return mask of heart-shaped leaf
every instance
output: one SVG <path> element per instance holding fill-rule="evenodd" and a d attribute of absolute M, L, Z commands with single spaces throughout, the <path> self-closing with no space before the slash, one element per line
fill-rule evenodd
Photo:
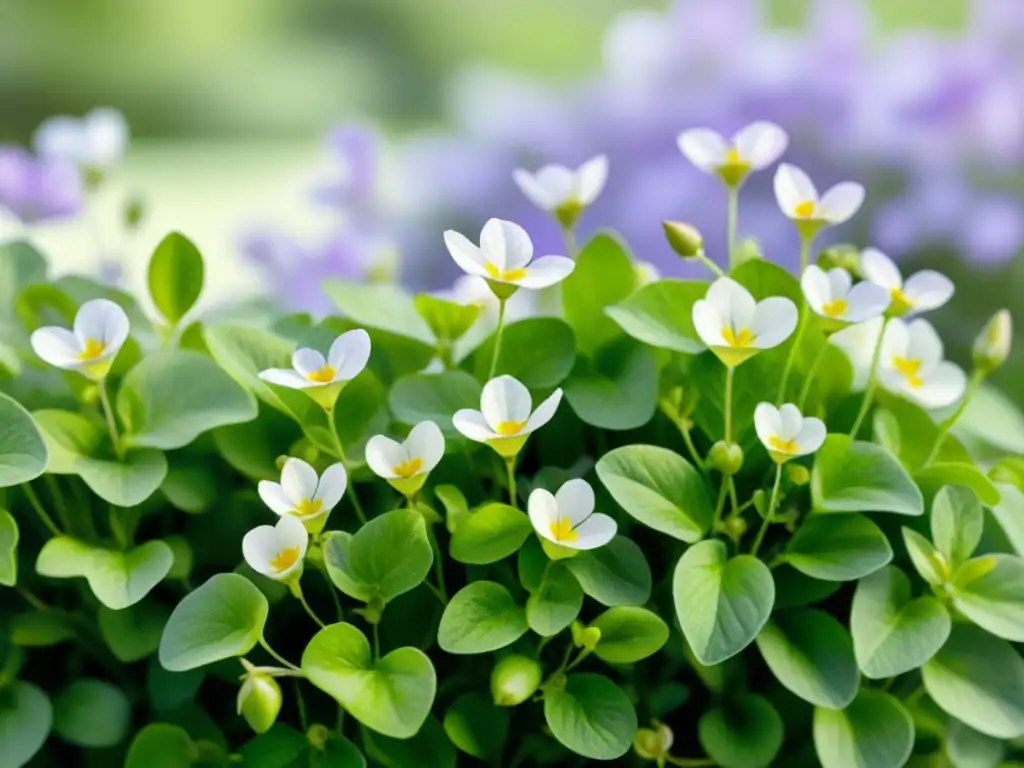
<path fill-rule="evenodd" d="M 633 262 L 622 243 L 614 236 L 606 233 L 599 233 L 582 248 L 575 258 L 576 267 L 561 284 L 563 314 L 575 332 L 578 347 L 583 354 L 591 354 L 605 342 L 621 334 L 619 327 L 604 314 L 604 308 L 626 299 L 635 288 L 638 280 Z"/>
<path fill-rule="evenodd" d="M 820 512 L 887 512 L 915 516 L 924 514 L 924 502 L 921 492 L 894 456 L 888 451 L 874 444 L 851 440 L 848 436 L 831 433 L 817 453 L 811 479 L 812 497 L 815 509 Z"/>
<path fill-rule="evenodd" d="M 16 401 L 4 393 L 0 393 L 0 424 L 4 424 L 0 435 L 0 488 L 16 485 L 27 482 L 41 475 L 46 468 L 48 459 L 46 445 L 31 415 Z"/>
<path fill-rule="evenodd" d="M 460 433 L 453 426 L 452 417 L 458 410 L 466 408 L 478 409 L 480 404 L 481 385 L 478 380 L 466 372 L 456 370 L 433 374 L 417 373 L 399 378 L 391 388 L 388 398 L 388 404 L 396 419 L 406 424 L 414 425 L 424 421 L 433 421 L 449 437 L 459 437 Z"/>
<path fill-rule="evenodd" d="M 503 331 L 495 375 L 511 375 L 530 389 L 545 389 L 558 386 L 570 373 L 576 358 L 575 339 L 572 329 L 565 321 L 552 317 L 535 317 L 521 320 L 507 324 Z M 486 381 L 490 370 L 496 335 L 492 334 L 474 353 L 472 362 L 475 375 L 481 381 Z"/>
<path fill-rule="evenodd" d="M 498 583 L 487 581 L 472 582 L 455 594 L 444 610 L 438 630 L 438 644 L 444 651 L 454 654 L 473 654 L 491 652 L 510 645 L 529 629 L 524 608 L 516 603 L 507 589 Z"/>
<path fill-rule="evenodd" d="M 444 341 L 450 344 L 464 336 L 480 317 L 482 306 L 474 304 L 465 305 L 428 294 L 420 294 L 414 297 L 414 306 L 419 314 L 427 324 L 434 336 L 440 341 Z"/>
<path fill-rule="evenodd" d="M 402 768 L 456 768 L 457 752 L 440 722 L 434 716 L 429 716 L 415 735 L 410 738 L 397 739 L 368 732 L 363 732 L 363 743 L 368 755 L 381 766 L 402 766 Z"/>
<path fill-rule="evenodd" d="M 622 301 L 604 310 L 629 336 L 652 346 L 689 354 L 697 354 L 705 349 L 692 323 L 692 306 L 706 294 L 709 283 L 672 279 L 663 279 L 642 287 Z"/>
<path fill-rule="evenodd" d="M 4 763 L 12 768 L 21 768 L 42 748 L 51 730 L 53 719 L 53 708 L 47 695 L 35 685 L 22 681 L 16 681 L 4 690 L 4 700 L 0 710 L 0 753 L 3 757 Z"/>
<path fill-rule="evenodd" d="M 552 686 L 544 691 L 544 713 L 547 724 L 556 739 L 575 753 L 594 760 L 611 760 L 619 758 L 629 750 L 638 727 L 636 712 L 622 688 L 604 676 L 593 674 L 569 675 L 563 686 Z"/>
<path fill-rule="evenodd" d="M 945 485 L 957 485 L 972 489 L 984 503 L 990 506 L 999 502 L 999 493 L 995 485 L 972 461 L 950 462 L 943 461 L 934 463 L 914 473 L 914 480 L 926 496 L 932 496 Z"/>
<path fill-rule="evenodd" d="M 184 729 L 178 726 L 165 723 L 155 723 L 146 726 L 138 732 L 132 741 L 125 759 L 124 768 L 189 768 L 194 764 L 198 754 L 198 748 Z"/>
<path fill-rule="evenodd" d="M 345 594 L 363 602 L 369 602 L 375 593 L 374 587 L 363 582 L 353 574 L 351 569 L 349 553 L 353 537 L 351 533 L 340 531 L 326 531 L 323 536 L 322 545 L 324 560 L 328 575 L 335 586 Z"/>
<path fill-rule="evenodd" d="M 161 604 L 153 600 L 146 600 L 122 610 L 114 610 L 104 607 L 99 611 L 98 620 L 101 633 L 108 646 L 117 658 L 123 662 L 130 663 L 143 658 L 156 651 L 169 616 L 169 611 Z"/>
<path fill-rule="evenodd" d="M 413 297 L 396 285 L 370 285 L 334 279 L 325 281 L 322 286 L 323 291 L 337 306 L 343 316 L 353 321 L 358 325 L 383 331 L 420 342 L 431 347 L 435 345 L 435 338 L 428 325 L 417 311 Z"/>
<path fill-rule="evenodd" d="M 13 516 L 5 509 L 0 508 L 0 585 L 7 586 L 14 586 L 17 581 L 17 552 L 19 537 L 19 528 Z"/>
<path fill-rule="evenodd" d="M 893 552 L 883 532 L 866 516 L 858 514 L 836 516 L 826 515 L 813 515 L 804 520 L 789 544 L 783 559 L 796 569 L 813 578 L 830 581 L 849 581 L 863 577 L 885 566 L 892 560 Z"/>
<path fill-rule="evenodd" d="M 593 650 L 597 657 L 611 664 L 631 664 L 653 655 L 663 647 L 669 638 L 669 627 L 657 614 L 643 608 L 632 606 L 619 606 L 610 608 L 598 616 L 589 626 L 597 628 L 602 635 Z"/>
<path fill-rule="evenodd" d="M 528 599 L 526 605 L 526 615 L 529 626 L 534 632 L 545 637 L 554 635 L 566 628 L 579 614 L 583 601 L 583 591 L 577 580 L 561 561 L 551 563 L 539 587 Z"/>
<path fill-rule="evenodd" d="M 78 678 L 58 694 L 54 701 L 53 730 L 65 741 L 78 746 L 90 748 L 112 747 L 120 743 L 126 736 L 131 716 L 131 706 L 125 694 L 117 687 L 99 680 Z"/>
<path fill-rule="evenodd" d="M 420 585 L 429 572 L 433 561 L 433 554 L 422 515 L 412 510 L 400 509 L 379 516 L 360 528 L 350 541 L 347 556 L 348 569 L 355 581 L 369 586 L 386 602 Z"/>
<path fill-rule="evenodd" d="M 699 722 L 699 737 L 701 745 L 717 764 L 726 768 L 765 768 L 771 764 L 782 745 L 783 737 L 783 722 L 777 711 L 766 699 L 754 694 L 741 694 L 735 697 L 724 699 L 702 716 Z"/>
<path fill-rule="evenodd" d="M 841 710 L 821 708 L 815 708 L 813 731 L 816 751 L 823 768 L 899 768 L 905 764 L 913 748 L 915 735 L 913 719 L 898 700 L 883 691 L 863 689 L 847 707 Z"/>
<path fill-rule="evenodd" d="M 998 554 L 976 558 L 964 564 L 955 575 L 952 584 L 953 603 L 957 610 L 979 626 L 997 636 L 1016 642 L 1024 642 L 1024 560 L 1014 555 Z"/>
<path fill-rule="evenodd" d="M 516 552 L 522 545 L 533 529 L 529 519 L 526 514 L 506 504 L 492 503 L 479 509 L 460 520 L 452 536 L 450 546 L 451 556 L 457 561 L 469 564 L 487 564 L 496 562 Z"/>
<path fill-rule="evenodd" d="M 443 724 L 445 732 L 449 738 L 461 751 L 485 761 L 499 754 L 504 747 L 508 736 L 510 719 L 509 708 L 496 706 L 490 698 L 476 691 L 471 691 L 458 697 L 446 711 Z"/>
<path fill-rule="evenodd" d="M 657 407 L 658 391 L 658 360 L 653 350 L 627 338 L 620 338 L 597 350 L 592 360 L 587 358 L 578 358 L 575 366 L 564 384 L 565 397 L 571 408 L 583 422 L 599 428 L 611 430 L 626 430 L 639 428 L 651 420 Z"/>
<path fill-rule="evenodd" d="M 642 605 L 650 599 L 652 587 L 652 577 L 650 567 L 640 547 L 630 539 L 623 536 L 617 536 L 604 547 L 582 552 L 564 562 L 574 574 L 588 596 L 608 607 L 619 605 Z"/>

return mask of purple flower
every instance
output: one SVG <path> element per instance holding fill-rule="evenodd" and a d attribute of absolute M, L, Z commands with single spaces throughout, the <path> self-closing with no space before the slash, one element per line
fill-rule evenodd
<path fill-rule="evenodd" d="M 348 124 L 336 127 L 329 133 L 326 144 L 333 161 L 331 179 L 314 186 L 313 199 L 319 204 L 334 209 L 343 209 L 353 206 L 365 207 L 374 197 L 377 183 L 379 154 L 379 140 L 377 134 L 365 126 Z"/>
<path fill-rule="evenodd" d="M 0 207 L 8 210 L 23 223 L 28 225 L 71 217 L 79 213 L 83 204 L 82 180 L 78 171 L 75 167 L 66 163 L 36 158 L 21 147 L 6 145 L 0 147 Z"/>

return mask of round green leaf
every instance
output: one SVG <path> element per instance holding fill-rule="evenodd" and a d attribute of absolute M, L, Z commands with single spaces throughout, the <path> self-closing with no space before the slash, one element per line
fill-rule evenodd
<path fill-rule="evenodd" d="M 0 393 L 0 424 L 4 424 L 0 435 L 0 488 L 16 485 L 27 482 L 41 475 L 46 468 L 48 459 L 46 445 L 30 414 L 18 403 L 6 394 Z"/>
<path fill-rule="evenodd" d="M 721 540 L 706 540 L 691 546 L 678 561 L 673 578 L 673 593 L 677 615 L 684 635 L 699 662 L 707 666 L 719 663 L 737 654 L 751 643 L 768 621 L 774 603 L 775 587 L 770 571 L 762 561 L 748 555 L 741 555 L 729 560 L 726 546 Z"/>
<path fill-rule="evenodd" d="M 53 708 L 46 694 L 36 686 L 23 681 L 17 681 L 0 691 L 0 753 L 3 757 L 5 766 L 12 768 L 21 768 L 42 748 L 51 730 L 53 719 Z"/>
<path fill-rule="evenodd" d="M 754 694 L 741 694 L 733 698 L 725 699 L 717 706 L 707 711 L 699 720 L 699 737 L 701 746 L 721 768 L 764 768 L 771 765 L 783 742 L 783 722 L 776 710 L 766 699 Z"/>
<path fill-rule="evenodd" d="M 1015 553 L 1019 555 L 1024 555 L 1024 492 L 1016 486 L 1008 483 L 998 483 L 997 487 L 1001 497 L 999 503 L 990 507 L 992 515 L 1005 534 Z"/>
<path fill-rule="evenodd" d="M 53 730 L 64 740 L 77 746 L 92 748 L 112 747 L 118 744 L 125 738 L 130 723 L 131 707 L 124 693 L 118 688 L 103 681 L 91 679 L 77 679 L 55 697 L 54 704 Z"/>
<path fill-rule="evenodd" d="M 125 761 L 124 768 L 191 768 L 198 753 L 197 747 L 184 729 L 178 726 L 164 723 L 154 723 L 146 726 L 136 734 L 129 748 Z"/>
<path fill-rule="evenodd" d="M 331 279 L 322 284 L 323 291 L 336 305 L 342 315 L 361 326 L 387 332 L 402 337 L 415 340 L 432 348 L 435 344 L 435 339 L 427 323 L 420 315 L 412 297 L 396 285 L 379 284 L 373 285 Z"/>
<path fill-rule="evenodd" d="M 362 581 L 352 573 L 349 555 L 353 535 L 347 532 L 339 531 L 328 531 L 324 533 L 322 546 L 325 564 L 329 578 L 340 591 L 362 602 L 368 602 L 373 598 L 375 591 L 374 587 Z"/>
<path fill-rule="evenodd" d="M 479 581 L 470 584 L 455 594 L 444 610 L 438 631 L 438 644 L 444 651 L 454 654 L 474 654 L 494 651 L 510 645 L 528 630 L 525 610 L 515 602 L 508 590 L 497 582 Z"/>
<path fill-rule="evenodd" d="M 507 324 L 504 330 L 495 375 L 510 374 L 530 389 L 543 389 L 558 386 L 569 374 L 575 362 L 575 339 L 572 329 L 561 319 L 550 317 L 538 317 L 521 320 Z M 496 335 L 492 334 L 473 354 L 474 373 L 479 380 L 485 381 L 489 374 Z"/>
<path fill-rule="evenodd" d="M 1003 763 L 1005 749 L 1002 741 L 976 731 L 955 718 L 950 718 L 947 727 L 945 742 L 946 754 L 953 768 L 996 768 Z"/>
<path fill-rule="evenodd" d="M 780 613 L 768 623 L 757 637 L 756 642 L 763 658 L 779 682 L 797 696 L 818 707 L 840 709 L 848 705 L 855 697 L 859 683 L 859 674 L 849 633 L 832 616 L 816 610 L 800 610 Z"/>
<path fill-rule="evenodd" d="M 994 554 L 968 561 L 955 575 L 952 586 L 953 603 L 957 610 L 979 626 L 997 636 L 1016 642 L 1024 642 L 1024 560 L 1014 555 Z"/>
<path fill-rule="evenodd" d="M 633 262 L 622 243 L 610 234 L 599 233 L 582 248 L 575 258 L 576 266 L 570 275 L 561 283 L 562 303 L 565 318 L 573 328 L 580 351 L 590 355 L 605 342 L 621 334 L 619 326 L 603 313 L 606 307 L 626 299 L 637 286 L 638 278 Z"/>
<path fill-rule="evenodd" d="M 427 294 L 419 294 L 414 299 L 414 306 L 419 314 L 427 324 L 436 338 L 451 343 L 461 338 L 476 322 L 482 311 L 482 306 L 474 304 L 466 305 Z"/>
<path fill-rule="evenodd" d="M 429 572 L 433 561 L 433 554 L 427 534 L 425 521 L 420 513 L 406 509 L 392 511 L 371 520 L 352 537 L 348 551 L 348 566 L 353 577 L 358 581 L 373 588 L 383 600 L 389 601 L 419 585 Z"/>
<path fill-rule="evenodd" d="M 864 689 L 844 710 L 815 708 L 813 729 L 815 748 L 823 768 L 899 768 L 905 764 L 911 753 L 915 737 L 913 719 L 896 698 L 882 691 Z"/>
<path fill-rule="evenodd" d="M 611 607 L 619 605 L 644 605 L 650 598 L 652 587 L 652 577 L 650 567 L 640 547 L 630 539 L 618 535 L 604 547 L 582 552 L 564 562 L 577 579 L 586 594 L 601 604 Z"/>
<path fill-rule="evenodd" d="M 246 654 L 256 645 L 262 635 L 269 611 L 269 605 L 265 596 L 251 581 L 237 574 L 217 574 L 184 598 L 173 611 L 166 625 L 159 647 L 159 659 L 162 666 L 169 671 L 184 671 L 225 659 Z"/>
<path fill-rule="evenodd" d="M 796 569 L 813 578 L 830 581 L 848 581 L 858 579 L 882 568 L 892 560 L 893 552 L 884 533 L 866 516 L 857 514 L 839 516 L 813 515 L 804 520 L 791 540 L 785 555 L 785 560 Z"/>
<path fill-rule="evenodd" d="M 595 467 L 598 476 L 615 500 L 626 512 L 645 525 L 687 543 L 698 542 L 710 525 L 714 513 L 704 480 L 694 467 L 682 457 L 667 449 L 650 445 L 631 445 L 618 448 L 602 456 Z"/>
<path fill-rule="evenodd" d="M 593 359 L 579 358 L 564 385 L 565 397 L 571 408 L 583 422 L 596 427 L 612 430 L 636 429 L 650 421 L 656 411 L 658 395 L 658 361 L 654 351 L 630 339 L 621 338 L 597 350 Z"/>
<path fill-rule="evenodd" d="M 429 714 L 436 690 L 436 677 L 433 666 L 427 656 L 415 648 L 399 648 L 373 662 L 369 643 L 363 633 L 350 624 L 338 623 L 320 630 L 309 643 L 302 656 L 301 666 L 310 682 L 333 697 L 362 724 L 375 731 L 395 738 L 406 739 L 417 733 Z"/>
<path fill-rule="evenodd" d="M 46 283 L 48 268 L 45 257 L 31 244 L 25 240 L 14 240 L 0 244 L 0 313 L 6 319 L 13 319 L 16 300 L 23 289 L 32 283 Z"/>
<path fill-rule="evenodd" d="M 811 479 L 812 498 L 815 509 L 820 512 L 887 512 L 915 516 L 924 514 L 924 502 L 921 492 L 894 456 L 885 449 L 870 443 L 852 441 L 847 435 L 831 434 L 817 453 Z"/>
<path fill-rule="evenodd" d="M 157 246 L 150 259 L 148 273 L 149 291 L 155 305 L 166 320 L 174 326 L 192 308 L 202 291 L 204 275 L 204 264 L 202 256 L 193 243 L 185 236 L 177 232 L 170 232 Z"/>
<path fill-rule="evenodd" d="M 481 760 L 487 760 L 500 753 L 504 746 L 508 736 L 510 716 L 508 707 L 497 707 L 489 697 L 474 691 L 461 695 L 445 712 L 443 724 L 444 730 L 450 740 L 462 751 Z"/>
<path fill-rule="evenodd" d="M 604 676 L 593 674 L 569 675 L 563 687 L 551 687 L 544 691 L 544 713 L 547 724 L 556 739 L 575 753 L 594 760 L 612 760 L 620 757 L 629 751 L 638 727 L 636 712 L 622 688 Z"/>
<path fill-rule="evenodd" d="M 455 411 L 466 408 L 478 409 L 480 404 L 481 385 L 474 377 L 463 371 L 454 370 L 435 374 L 417 373 L 399 378 L 391 388 L 388 399 L 389 406 L 398 421 L 412 425 L 425 421 L 433 421 L 449 437 L 460 435 L 451 422 Z"/>
<path fill-rule="evenodd" d="M 994 483 L 971 461 L 944 461 L 936 462 L 914 473 L 914 480 L 926 496 L 933 495 L 944 486 L 953 484 L 969 488 L 987 505 L 993 505 L 999 502 L 999 493 Z"/>
<path fill-rule="evenodd" d="M 605 308 L 605 312 L 630 336 L 652 346 L 693 355 L 702 352 L 705 348 L 692 324 L 692 306 L 706 294 L 709 283 L 672 279 L 663 279 L 642 287 L 617 304 Z"/>
<path fill-rule="evenodd" d="M 422 727 L 413 737 L 405 739 L 396 739 L 367 732 L 363 732 L 363 741 L 369 755 L 381 765 L 396 768 L 456 768 L 457 753 L 455 748 L 449 740 L 441 724 L 434 716 L 427 718 Z"/>
<path fill-rule="evenodd" d="M 896 567 L 889 566 L 864 578 L 859 582 L 853 598 L 850 620 L 850 628 L 858 666 L 865 676 L 874 679 L 893 677 L 921 666 L 936 654 L 948 638 L 951 627 L 950 617 L 944 606 L 934 597 L 926 596 L 911 600 L 911 585 L 906 575 Z"/>
<path fill-rule="evenodd" d="M 314 768 L 313 754 L 308 740 L 304 734 L 292 727 L 277 721 L 269 729 L 246 742 L 238 751 L 241 764 L 245 768 L 283 768 L 287 766 L 294 768 Z"/>
<path fill-rule="evenodd" d="M 487 564 L 496 562 L 516 552 L 523 544 L 533 529 L 529 519 L 526 514 L 506 504 L 492 503 L 479 509 L 460 520 L 452 536 L 450 546 L 451 556 L 457 561 L 469 564 Z"/>
<path fill-rule="evenodd" d="M 114 610 L 104 607 L 98 612 L 98 622 L 101 633 L 108 646 L 117 658 L 123 662 L 130 663 L 146 657 L 157 650 L 165 626 L 170 612 L 161 604 L 150 600 L 138 603 L 122 610 Z"/>
<path fill-rule="evenodd" d="M 6 509 L 0 508 L 0 585 L 11 587 L 17 583 L 17 550 L 19 538 L 19 529 L 17 523 L 13 517 Z"/>
<path fill-rule="evenodd" d="M 838 591 L 841 586 L 841 582 L 827 581 L 812 578 L 787 565 L 782 565 L 772 571 L 776 589 L 775 610 L 812 605 L 821 601 Z"/>
<path fill-rule="evenodd" d="M 631 606 L 620 606 L 610 608 L 598 616 L 589 626 L 601 630 L 600 639 L 594 649 L 595 655 L 610 664 L 631 664 L 652 655 L 662 648 L 669 638 L 669 629 L 666 623 L 654 613 L 643 608 Z"/>
<path fill-rule="evenodd" d="M 984 526 L 984 516 L 978 496 L 968 487 L 951 485 L 942 487 L 936 495 L 933 503 L 931 515 L 931 529 L 933 542 L 954 569 L 969 559 L 977 547 L 981 539 Z"/>
<path fill-rule="evenodd" d="M 562 561 L 551 563 L 537 591 L 530 595 L 526 604 L 526 618 L 531 629 L 538 634 L 546 637 L 554 635 L 566 628 L 579 614 L 582 605 L 584 593 L 579 583 Z"/>
<path fill-rule="evenodd" d="M 48 647 L 64 642 L 77 636 L 76 630 L 69 616 L 63 613 L 53 612 L 30 612 L 16 615 L 12 619 L 10 625 L 10 641 L 16 645 L 24 647 Z"/>

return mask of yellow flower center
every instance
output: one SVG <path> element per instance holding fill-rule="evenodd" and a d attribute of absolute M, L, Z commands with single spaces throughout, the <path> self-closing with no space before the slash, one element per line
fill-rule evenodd
<path fill-rule="evenodd" d="M 525 427 L 526 423 L 525 421 L 502 421 L 497 426 L 495 430 L 499 435 L 506 437 L 516 435 Z"/>
<path fill-rule="evenodd" d="M 729 165 L 738 165 L 745 164 L 741 157 L 737 148 L 733 147 L 726 152 L 725 163 Z"/>
<path fill-rule="evenodd" d="M 891 291 L 891 303 L 890 310 L 896 314 L 903 314 L 912 309 L 913 303 L 900 288 L 893 288 Z"/>
<path fill-rule="evenodd" d="M 323 509 L 323 504 L 322 500 L 316 499 L 302 499 L 295 508 L 295 512 L 298 517 L 309 517 L 317 515 Z"/>
<path fill-rule="evenodd" d="M 550 532 L 553 538 L 559 542 L 572 542 L 578 540 L 578 533 L 573 527 L 571 520 L 565 517 L 558 517 L 554 522 L 550 523 Z"/>
<path fill-rule="evenodd" d="M 322 368 L 306 375 L 306 379 L 312 382 L 319 383 L 329 383 L 333 381 L 337 372 L 331 365 L 326 365 Z"/>
<path fill-rule="evenodd" d="M 845 299 L 837 299 L 823 304 L 822 310 L 826 316 L 833 318 L 838 318 L 844 315 L 847 311 L 848 305 Z"/>
<path fill-rule="evenodd" d="M 893 356 L 892 361 L 893 367 L 906 378 L 909 384 L 913 388 L 920 388 L 923 384 L 923 379 L 918 375 L 922 361 L 919 359 L 910 359 L 897 356 Z"/>
<path fill-rule="evenodd" d="M 508 270 L 502 270 L 491 263 L 487 261 L 485 268 L 488 274 L 491 278 L 501 280 L 513 282 L 518 281 L 525 277 L 527 273 L 524 268 L 519 268 Z"/>
<path fill-rule="evenodd" d="M 275 571 L 280 572 L 284 571 L 293 566 L 298 561 L 300 550 L 298 546 L 286 548 L 280 551 L 271 559 L 269 564 Z"/>
<path fill-rule="evenodd" d="M 814 201 L 807 200 L 797 204 L 794 209 L 794 213 L 797 218 L 805 219 L 810 218 L 814 215 L 816 206 Z"/>
<path fill-rule="evenodd" d="M 746 348 L 751 346 L 754 340 L 754 336 L 750 330 L 746 328 L 740 329 L 738 332 L 728 327 L 722 330 L 723 339 L 732 347 Z"/>
<path fill-rule="evenodd" d="M 795 439 L 783 439 L 774 435 L 769 438 L 769 444 L 772 449 L 782 453 L 798 453 L 799 447 Z"/>
<path fill-rule="evenodd" d="M 409 478 L 418 473 L 422 466 L 422 459 L 417 457 L 409 460 L 404 461 L 392 468 L 394 474 L 401 478 Z"/>
<path fill-rule="evenodd" d="M 106 346 L 104 342 L 89 338 L 85 343 L 82 352 L 77 356 L 81 360 L 94 360 L 98 358 L 104 353 Z"/>

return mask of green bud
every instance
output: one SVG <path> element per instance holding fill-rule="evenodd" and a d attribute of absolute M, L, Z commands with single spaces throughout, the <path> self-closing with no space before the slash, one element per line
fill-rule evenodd
<path fill-rule="evenodd" d="M 745 237 L 736 246 L 735 253 L 733 257 L 734 261 L 737 266 L 750 261 L 761 260 L 764 258 L 762 250 L 758 240 L 752 237 Z"/>
<path fill-rule="evenodd" d="M 798 464 L 791 463 L 786 465 L 786 470 L 790 480 L 795 485 L 802 486 L 807 484 L 810 479 L 810 472 L 805 466 Z"/>
<path fill-rule="evenodd" d="M 712 447 L 708 455 L 708 463 L 713 468 L 728 476 L 735 475 L 742 467 L 744 459 L 744 453 L 738 444 L 718 441 Z"/>
<path fill-rule="evenodd" d="M 601 630 L 597 627 L 585 627 L 579 633 L 575 633 L 573 638 L 574 644 L 588 652 L 593 652 L 600 640 L 602 635 Z"/>
<path fill-rule="evenodd" d="M 568 230 L 572 230 L 584 209 L 584 206 L 577 200 L 573 199 L 569 199 L 554 209 L 553 214 L 563 229 Z"/>
<path fill-rule="evenodd" d="M 740 516 L 729 518 L 723 525 L 725 533 L 733 540 L 739 540 L 748 531 L 748 525 L 745 519 Z"/>
<path fill-rule="evenodd" d="M 662 221 L 663 227 L 666 238 L 673 251 L 683 259 L 695 259 L 704 254 L 703 236 L 695 226 L 686 223 L 671 221 Z"/>
<path fill-rule="evenodd" d="M 649 760 L 662 762 L 669 753 L 674 742 L 674 734 L 668 726 L 657 720 L 652 720 L 652 728 L 639 728 L 634 739 L 634 751 L 639 757 Z"/>
<path fill-rule="evenodd" d="M 843 243 L 834 245 L 823 250 L 818 256 L 817 262 L 819 267 L 826 271 L 836 267 L 844 269 L 854 275 L 860 276 L 860 251 L 855 245 Z"/>
<path fill-rule="evenodd" d="M 1012 318 L 1008 310 L 1002 309 L 992 316 L 975 340 L 973 348 L 973 361 L 976 368 L 986 374 L 991 373 L 1003 365 L 1009 355 L 1012 341 Z"/>
<path fill-rule="evenodd" d="M 143 198 L 139 194 L 134 194 L 126 201 L 123 212 L 123 218 L 125 229 L 129 231 L 133 231 L 139 227 L 143 220 L 146 212 Z"/>
<path fill-rule="evenodd" d="M 753 504 L 756 510 L 762 518 L 766 517 L 767 513 L 768 497 L 762 489 L 759 489 L 753 493 Z"/>
<path fill-rule="evenodd" d="M 267 731 L 275 722 L 282 707 L 282 695 L 279 685 L 272 677 L 259 673 L 251 673 L 245 677 L 237 697 L 237 710 L 245 719 L 254 732 L 261 734 Z"/>
<path fill-rule="evenodd" d="M 313 723 L 308 729 L 306 733 L 307 743 L 318 751 L 324 751 L 330 738 L 330 730 L 327 726 L 317 723 Z"/>
<path fill-rule="evenodd" d="M 380 623 L 386 604 L 379 594 L 375 593 L 368 602 L 365 608 L 361 609 L 354 609 L 356 613 L 361 614 L 368 623 L 376 625 Z"/>
<path fill-rule="evenodd" d="M 497 706 L 515 706 L 524 702 L 534 694 L 540 685 L 542 677 L 541 665 L 535 660 L 520 654 L 512 654 L 500 659 L 493 669 L 490 682 L 491 691 L 494 702 Z"/>

